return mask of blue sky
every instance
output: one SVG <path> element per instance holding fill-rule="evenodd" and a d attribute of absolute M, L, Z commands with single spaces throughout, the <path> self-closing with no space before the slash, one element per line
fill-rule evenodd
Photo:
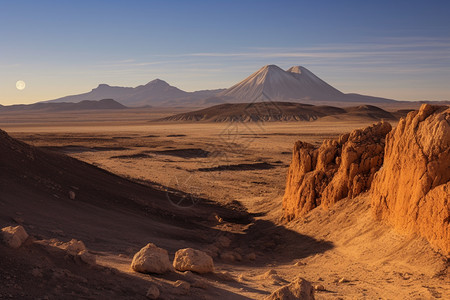
<path fill-rule="evenodd" d="M 354 92 L 397 99 L 414 100 L 450 100 L 450 1 L 265 1 L 261 0 L 219 1 L 32 1 L 0 1 L 0 104 L 29 103 L 89 91 L 100 83 L 124 86 L 137 86 L 158 78 L 187 91 L 203 89 L 226 88 L 243 79 L 266 64 L 277 64 L 284 69 L 297 64 L 304 66 L 335 87 L 345 92 Z M 24 80 L 28 86 L 21 92 L 14 87 L 17 80 Z"/>

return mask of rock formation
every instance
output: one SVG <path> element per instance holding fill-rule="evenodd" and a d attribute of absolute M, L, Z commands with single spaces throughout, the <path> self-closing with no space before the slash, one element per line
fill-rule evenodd
<path fill-rule="evenodd" d="M 283 200 L 284 217 L 288 220 L 302 216 L 314 208 L 320 205 L 327 207 L 340 200 L 347 197 L 354 197 L 370 188 L 374 173 L 379 169 L 383 162 L 384 143 L 386 134 L 391 131 L 391 124 L 382 121 L 363 129 L 354 130 L 349 134 L 342 135 L 337 140 L 325 140 L 318 149 L 311 144 L 299 141 L 294 146 L 292 161 L 288 173 L 285 193 Z"/>
<path fill-rule="evenodd" d="M 377 219 L 385 220 L 396 228 L 407 233 L 417 233 L 425 238 L 433 245 L 446 255 L 450 254 L 449 202 L 450 198 L 450 108 L 423 104 L 419 111 L 410 112 L 406 119 L 402 119 L 394 130 L 387 135 L 386 142 L 384 165 L 376 175 L 371 189 L 372 205 L 373 212 Z"/>

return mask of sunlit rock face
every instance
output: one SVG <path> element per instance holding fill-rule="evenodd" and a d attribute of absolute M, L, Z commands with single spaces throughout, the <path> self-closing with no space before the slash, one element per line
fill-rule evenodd
<path fill-rule="evenodd" d="M 398 229 L 406 233 L 417 233 L 426 238 L 429 242 L 446 255 L 450 253 L 449 207 L 450 191 L 450 107 L 434 106 L 423 104 L 419 111 L 410 112 L 406 118 L 401 120 L 396 128 L 386 138 L 385 158 L 383 167 L 375 176 L 371 191 L 373 213 L 377 219 L 384 220 Z"/>
<path fill-rule="evenodd" d="M 343 135 L 335 140 L 325 140 L 321 146 L 317 148 L 310 144 L 299 141 L 294 146 L 292 161 L 288 172 L 286 188 L 283 200 L 284 218 L 290 220 L 303 216 L 314 208 L 320 205 L 327 207 L 344 198 L 348 197 L 352 198 L 369 189 L 372 182 L 374 173 L 381 167 L 383 160 L 385 137 L 392 128 L 388 122 L 380 122 L 363 129 L 355 130 L 348 134 Z"/>

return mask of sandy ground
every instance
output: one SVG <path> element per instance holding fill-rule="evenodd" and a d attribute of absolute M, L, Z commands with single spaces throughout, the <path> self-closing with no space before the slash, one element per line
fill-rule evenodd
<path fill-rule="evenodd" d="M 219 236 L 228 236 L 232 244 L 219 250 L 241 253 L 242 260 L 230 261 L 214 258 L 219 274 L 204 276 L 211 287 L 205 290 L 195 289 L 184 298 L 259 299 L 298 276 L 324 286 L 325 290 L 316 292 L 317 299 L 422 299 L 447 298 L 450 293 L 450 285 L 446 260 L 431 249 L 423 239 L 404 236 L 372 220 L 369 209 L 370 200 L 368 195 L 340 202 L 328 212 L 317 208 L 304 219 L 287 224 L 280 222 L 281 201 L 284 191 L 285 179 L 294 141 L 301 140 L 319 145 L 323 140 L 370 124 L 366 122 L 307 122 L 248 124 L 219 123 L 215 124 L 163 123 L 148 122 L 149 117 L 131 114 L 118 116 L 111 114 L 89 118 L 79 116 L 63 121 L 55 117 L 52 122 L 24 118 L 21 122 L 1 119 L 0 126 L 14 137 L 31 144 L 49 150 L 64 153 L 136 182 L 158 189 L 163 194 L 167 191 L 177 191 L 183 198 L 170 196 L 165 199 L 168 209 L 174 207 L 185 214 L 196 209 L 204 209 L 204 221 L 195 220 L 202 228 L 194 227 L 184 233 L 179 229 L 181 225 L 163 225 L 160 235 L 145 235 L 143 228 L 156 226 L 137 213 L 119 212 L 113 216 L 104 208 L 105 214 L 123 224 L 122 232 L 138 227 L 140 232 L 120 246 L 120 237 L 113 237 L 100 228 L 90 236 L 82 230 L 84 225 L 95 231 L 94 216 L 85 215 L 85 224 L 78 230 L 63 229 L 66 236 L 55 236 L 62 240 L 74 237 L 82 239 L 98 253 L 99 269 L 85 275 L 78 265 L 70 265 L 57 253 L 50 257 L 41 245 L 33 245 L 19 253 L 13 254 L 10 250 L 0 249 L 2 255 L 17 255 L 22 258 L 30 257 L 28 251 L 47 257 L 57 265 L 58 261 L 75 276 L 87 277 L 88 283 L 59 286 L 63 294 L 88 292 L 94 288 L 89 282 L 100 282 L 99 277 L 114 274 L 120 283 L 101 281 L 102 288 L 98 295 L 92 294 L 92 298 L 102 298 L 109 291 L 118 298 L 135 298 L 145 292 L 145 282 L 156 282 L 163 287 L 163 293 L 170 295 L 170 282 L 184 278 L 182 274 L 159 276 L 142 275 L 130 271 L 129 266 L 133 253 L 148 242 L 154 242 L 170 251 L 171 258 L 177 249 L 188 246 L 205 249 Z M 228 213 L 219 207 L 245 207 L 250 221 L 245 223 L 224 215 Z M 222 222 L 208 220 L 207 216 L 212 213 L 224 218 Z M 53 285 L 63 279 L 48 275 L 48 284 Z M 202 199 L 211 200 L 221 206 L 203 206 Z M 54 237 L 46 231 L 36 231 L 43 239 Z M 256 261 L 244 258 L 249 253 L 256 253 Z M 11 267 L 20 269 L 16 262 L 10 261 Z M 158 112 L 158 118 L 169 112 Z M 32 216 L 26 215 L 25 220 L 32 220 Z"/>

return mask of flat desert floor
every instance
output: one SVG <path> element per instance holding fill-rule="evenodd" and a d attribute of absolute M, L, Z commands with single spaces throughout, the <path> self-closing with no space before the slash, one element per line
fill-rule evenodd
<path fill-rule="evenodd" d="M 218 249 L 220 254 L 231 252 L 231 257 L 215 257 L 215 265 L 221 276 L 204 276 L 211 288 L 197 292 L 195 298 L 246 299 L 260 299 L 299 276 L 311 281 L 314 285 L 323 285 L 324 289 L 316 292 L 316 299 L 423 299 L 446 298 L 450 293 L 447 264 L 443 257 L 433 251 L 425 241 L 416 237 L 405 236 L 371 219 L 369 195 L 341 201 L 330 210 L 315 209 L 304 219 L 285 224 L 280 218 L 286 177 L 295 141 L 302 140 L 319 146 L 323 141 L 371 124 L 372 122 L 362 121 L 245 123 L 164 123 L 148 121 L 168 115 L 168 111 L 153 112 L 149 109 L 142 113 L 100 113 L 94 112 L 77 115 L 1 116 L 0 127 L 13 137 L 36 146 L 63 153 L 121 176 L 167 193 L 167 206 L 185 210 L 189 210 L 205 199 L 244 211 L 251 217 L 251 223 L 235 222 L 221 217 L 219 212 L 209 211 L 212 227 L 230 240 L 230 244 Z M 99 264 L 116 269 L 121 273 L 145 280 L 171 281 L 173 277 L 136 274 L 130 270 L 132 255 L 144 245 L 132 245 L 130 251 L 119 257 L 98 246 L 94 240 L 86 242 L 86 246 L 98 249 Z M 166 237 L 148 241 L 167 249 L 172 258 L 177 247 L 189 246 L 206 250 L 210 245 L 197 241 Z M 255 254 L 256 259 L 248 259 L 250 253 Z M 182 197 L 173 198 L 174 193 L 179 193 Z"/>

